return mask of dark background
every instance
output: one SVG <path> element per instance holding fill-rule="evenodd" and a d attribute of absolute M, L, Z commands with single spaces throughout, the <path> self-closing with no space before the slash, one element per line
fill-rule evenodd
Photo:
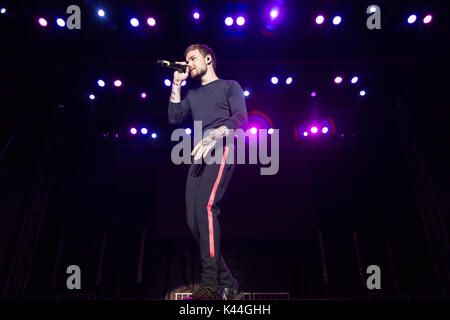
<path fill-rule="evenodd" d="M 449 7 L 444 1 L 377 1 L 382 11 L 382 30 L 368 30 L 366 25 L 368 1 L 284 1 L 279 22 L 272 31 L 265 27 L 271 2 L 235 1 L 176 2 L 172 1 L 108 1 L 107 5 L 97 1 L 7 1 L 0 4 L 8 8 L 8 14 L 0 17 L 1 71 L 0 200 L 0 285 L 4 297 L 17 296 L 42 297 L 73 293 L 65 288 L 67 265 L 78 264 L 83 272 L 82 293 L 100 298 L 173 298 L 173 291 L 186 291 L 198 282 L 199 265 L 198 253 L 185 223 L 184 194 L 187 165 L 175 166 L 170 160 L 172 129 L 191 126 L 191 118 L 176 128 L 167 124 L 167 106 L 170 90 L 162 81 L 173 73 L 154 64 L 157 59 L 181 60 L 186 47 L 192 43 L 206 43 L 216 52 L 218 77 L 235 80 L 252 93 L 246 99 L 248 112 L 263 111 L 280 131 L 280 170 L 275 176 L 260 176 L 260 165 L 238 165 L 223 203 L 221 218 L 223 254 L 246 292 L 289 292 L 291 298 L 364 298 L 373 295 L 361 282 L 360 271 L 375 263 L 382 269 L 382 289 L 376 293 L 384 297 L 444 297 L 448 274 L 436 273 L 433 255 L 435 244 L 426 233 L 427 225 L 422 219 L 421 194 L 429 192 L 439 207 L 440 221 L 433 221 L 448 232 L 449 204 L 448 55 L 447 51 Z M 295 126 L 323 118 L 332 118 L 337 127 L 333 136 L 312 141 L 294 139 Z M 59 29 L 54 22 L 72 3 L 81 6 L 82 30 Z M 248 24 L 240 31 L 225 28 L 223 21 L 227 14 L 233 15 L 244 12 Z M 158 131 L 158 140 L 128 136 L 129 127 L 143 125 Z M 415 174 L 409 163 L 420 163 L 433 187 L 415 186 Z M 337 13 L 345 19 L 338 28 L 328 21 L 319 27 L 312 22 L 319 11 L 330 19 Z M 31 211 L 41 213 L 34 228 L 25 228 Z M 157 28 L 149 29 L 143 18 L 151 14 L 157 19 Z M 133 14 L 141 19 L 141 27 L 133 30 L 128 21 Z M 48 16 L 49 28 L 40 28 L 36 21 L 38 16 Z M 323 250 L 328 277 L 324 277 L 319 234 L 323 235 Z M 405 21 L 410 12 L 417 12 L 418 22 L 408 26 Z M 415 139 L 416 152 L 411 153 L 406 135 Z M 107 12 L 107 19 L 100 19 L 95 13 L 100 6 Z M 337 74 L 344 76 L 344 83 L 337 87 L 332 81 Z M 112 79 L 120 78 L 124 84 L 121 88 L 110 87 Z M 434 21 L 426 26 L 420 20 L 430 12 Z M 194 6 L 202 15 L 198 23 L 191 18 Z M 101 77 L 110 85 L 100 89 L 95 82 Z M 270 85 L 271 75 L 279 75 L 280 85 Z M 283 82 L 289 74 L 295 79 L 289 88 Z M 356 73 L 360 80 L 355 86 L 348 81 Z M 138 98 L 142 89 L 148 92 L 148 100 Z M 18 269 L 18 256 L 28 260 Z M 189 80 L 183 91 L 198 84 Z M 89 93 L 96 93 L 96 101 L 88 100 Z M 27 240 L 27 234 L 36 234 L 35 241 Z M 364 98 L 358 94 L 363 88 L 368 93 Z M 314 90 L 319 94 L 313 99 L 309 93 Z M 400 120 L 407 116 L 407 126 Z"/>

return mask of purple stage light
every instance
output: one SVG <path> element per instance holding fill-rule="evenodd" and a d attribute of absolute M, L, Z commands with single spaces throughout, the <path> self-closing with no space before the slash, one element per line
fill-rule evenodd
<path fill-rule="evenodd" d="M 5 14 L 6 12 L 6 8 L 1 8 L 0 12 L 1 14 Z"/>
<path fill-rule="evenodd" d="M 359 78 L 356 76 L 355 76 L 351 79 L 351 83 L 354 84 L 358 82 Z"/>
<path fill-rule="evenodd" d="M 257 128 L 256 127 L 252 127 L 250 130 L 250 131 L 252 134 L 256 134 L 257 132 Z"/>
<path fill-rule="evenodd" d="M 317 16 L 315 20 L 316 24 L 322 24 L 325 20 L 325 19 L 322 15 L 318 15 L 320 16 Z"/>
<path fill-rule="evenodd" d="M 310 132 L 314 134 L 318 132 L 318 128 L 316 126 L 312 126 L 314 127 L 311 127 L 310 131 L 312 131 Z"/>
<path fill-rule="evenodd" d="M 270 16 L 272 20 L 276 19 L 278 17 L 279 13 L 279 12 L 278 8 L 273 8 L 270 12 Z"/>
<path fill-rule="evenodd" d="M 427 24 L 431 22 L 432 20 L 432 15 L 428 15 L 423 19 L 423 23 Z"/>
<path fill-rule="evenodd" d="M 186 80 L 184 80 L 181 82 L 181 86 L 185 86 L 186 84 Z"/>
<path fill-rule="evenodd" d="M 271 79 L 272 84 L 277 84 L 278 82 L 278 78 L 275 76 L 274 75 Z"/>
<path fill-rule="evenodd" d="M 151 137 L 154 139 L 158 138 L 157 137 L 157 134 L 156 133 L 152 133 Z"/>
<path fill-rule="evenodd" d="M 366 94 L 367 93 L 363 90 L 360 91 L 360 96 L 365 96 Z"/>
<path fill-rule="evenodd" d="M 242 16 L 241 16 L 237 18 L 236 21 L 237 25 L 242 26 L 245 24 L 245 18 Z"/>
<path fill-rule="evenodd" d="M 141 128 L 141 132 L 144 136 L 145 135 L 148 133 L 148 129 L 144 127 L 145 128 Z"/>
<path fill-rule="evenodd" d="M 90 100 L 95 100 L 95 98 L 96 98 L 94 94 L 90 94 L 89 97 Z"/>
<path fill-rule="evenodd" d="M 308 132 L 305 131 L 303 134 L 305 137 L 309 135 Z"/>
<path fill-rule="evenodd" d="M 171 81 L 169 79 L 165 79 L 164 82 L 165 86 L 170 87 L 171 85 Z"/>
<path fill-rule="evenodd" d="M 105 82 L 103 80 L 99 79 L 97 82 L 98 86 L 103 87 L 105 86 Z"/>
<path fill-rule="evenodd" d="M 270 135 L 274 133 L 274 129 L 273 128 L 269 128 L 268 130 L 268 134 L 270 134 Z"/>
<path fill-rule="evenodd" d="M 200 17 L 200 15 L 198 11 L 194 12 L 193 15 L 194 19 L 198 20 Z"/>
<path fill-rule="evenodd" d="M 340 16 L 337 16 L 333 18 L 333 24 L 335 25 L 339 25 L 341 23 L 342 19 Z"/>
<path fill-rule="evenodd" d="M 231 26 L 233 23 L 233 19 L 232 17 L 228 17 L 225 19 L 225 23 L 227 26 Z"/>
<path fill-rule="evenodd" d="M 414 14 L 413 14 L 409 16 L 407 20 L 408 23 L 411 24 L 415 22 L 416 22 L 417 18 L 418 17 Z"/>
<path fill-rule="evenodd" d="M 114 86 L 118 87 L 122 86 L 122 84 L 121 80 L 115 80 L 114 82 Z"/>
<path fill-rule="evenodd" d="M 139 25 L 139 20 L 137 18 L 134 18 L 130 19 L 130 24 L 134 27 L 138 27 Z"/>
<path fill-rule="evenodd" d="M 101 9 L 99 9 L 97 13 L 99 15 L 97 16 L 104 17 L 105 15 L 105 11 Z"/>
<path fill-rule="evenodd" d="M 285 85 L 289 85 L 293 82 L 293 78 L 291 77 L 289 77 L 287 78 L 285 83 L 287 84 Z"/>
<path fill-rule="evenodd" d="M 318 94 L 317 93 L 313 91 L 313 93 L 312 91 L 310 95 L 312 96 L 310 97 L 314 97 Z"/>
<path fill-rule="evenodd" d="M 341 76 L 337 76 L 334 80 L 334 81 L 336 84 L 340 84 L 342 81 L 343 80 Z"/>
<path fill-rule="evenodd" d="M 151 17 L 147 19 L 147 24 L 152 27 L 154 27 L 156 24 L 156 20 L 152 17 Z"/>
<path fill-rule="evenodd" d="M 57 25 L 61 27 L 64 27 L 65 26 L 65 22 L 62 18 L 58 18 L 56 21 Z"/>
<path fill-rule="evenodd" d="M 325 134 L 329 131 L 328 127 L 323 127 L 322 129 L 322 133 Z"/>
<path fill-rule="evenodd" d="M 133 128 L 130 129 L 130 133 L 133 135 L 135 135 L 137 133 L 137 129 L 133 127 Z"/>
<path fill-rule="evenodd" d="M 47 19 L 41 18 L 40 19 L 39 17 L 38 22 L 42 27 L 46 27 L 48 24 L 46 20 Z"/>
<path fill-rule="evenodd" d="M 249 96 L 250 92 L 247 90 L 246 89 L 243 93 L 245 97 Z"/>
<path fill-rule="evenodd" d="M 190 128 L 186 128 L 185 131 L 186 134 L 189 135 L 193 132 L 192 131 Z"/>
<path fill-rule="evenodd" d="M 141 96 L 142 99 L 146 99 L 147 98 L 147 94 L 144 92 L 142 92 L 140 96 Z"/>

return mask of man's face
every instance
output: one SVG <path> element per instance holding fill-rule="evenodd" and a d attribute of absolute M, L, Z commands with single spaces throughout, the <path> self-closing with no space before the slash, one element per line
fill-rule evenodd
<path fill-rule="evenodd" d="M 197 79 L 202 77 L 207 71 L 206 61 L 202 54 L 200 53 L 198 49 L 190 51 L 189 51 L 186 56 L 186 63 L 189 65 L 190 69 L 190 75 L 192 79 Z"/>

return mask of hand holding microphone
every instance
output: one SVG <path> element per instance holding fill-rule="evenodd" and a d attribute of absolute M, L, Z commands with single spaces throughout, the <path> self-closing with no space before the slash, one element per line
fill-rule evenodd
<path fill-rule="evenodd" d="M 182 81 L 187 79 L 189 75 L 190 69 L 190 67 L 184 62 L 173 62 L 165 60 L 157 60 L 157 64 L 158 64 L 164 67 L 175 69 L 173 81 L 177 83 L 178 85 Z"/>
<path fill-rule="evenodd" d="M 188 78 L 190 70 L 190 67 L 184 62 L 176 62 L 176 64 L 186 66 L 182 72 L 181 69 L 179 69 L 175 70 L 173 77 L 173 82 L 175 82 L 179 84 L 181 83 L 181 81 L 185 80 Z"/>

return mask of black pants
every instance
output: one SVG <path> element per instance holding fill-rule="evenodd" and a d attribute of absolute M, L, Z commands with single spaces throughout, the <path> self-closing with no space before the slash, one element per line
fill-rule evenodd
<path fill-rule="evenodd" d="M 217 291 L 218 286 L 223 287 L 230 287 L 234 286 L 236 282 L 227 266 L 220 252 L 220 229 L 218 221 L 218 217 L 220 210 L 217 204 L 224 195 L 229 183 L 236 164 L 225 163 L 226 158 L 234 157 L 233 149 L 223 145 L 223 155 L 221 164 L 206 164 L 203 160 L 201 164 L 191 163 L 187 179 L 185 199 L 187 212 L 187 223 L 200 249 L 201 267 L 202 265 L 201 278 L 201 285 L 208 286 Z"/>

